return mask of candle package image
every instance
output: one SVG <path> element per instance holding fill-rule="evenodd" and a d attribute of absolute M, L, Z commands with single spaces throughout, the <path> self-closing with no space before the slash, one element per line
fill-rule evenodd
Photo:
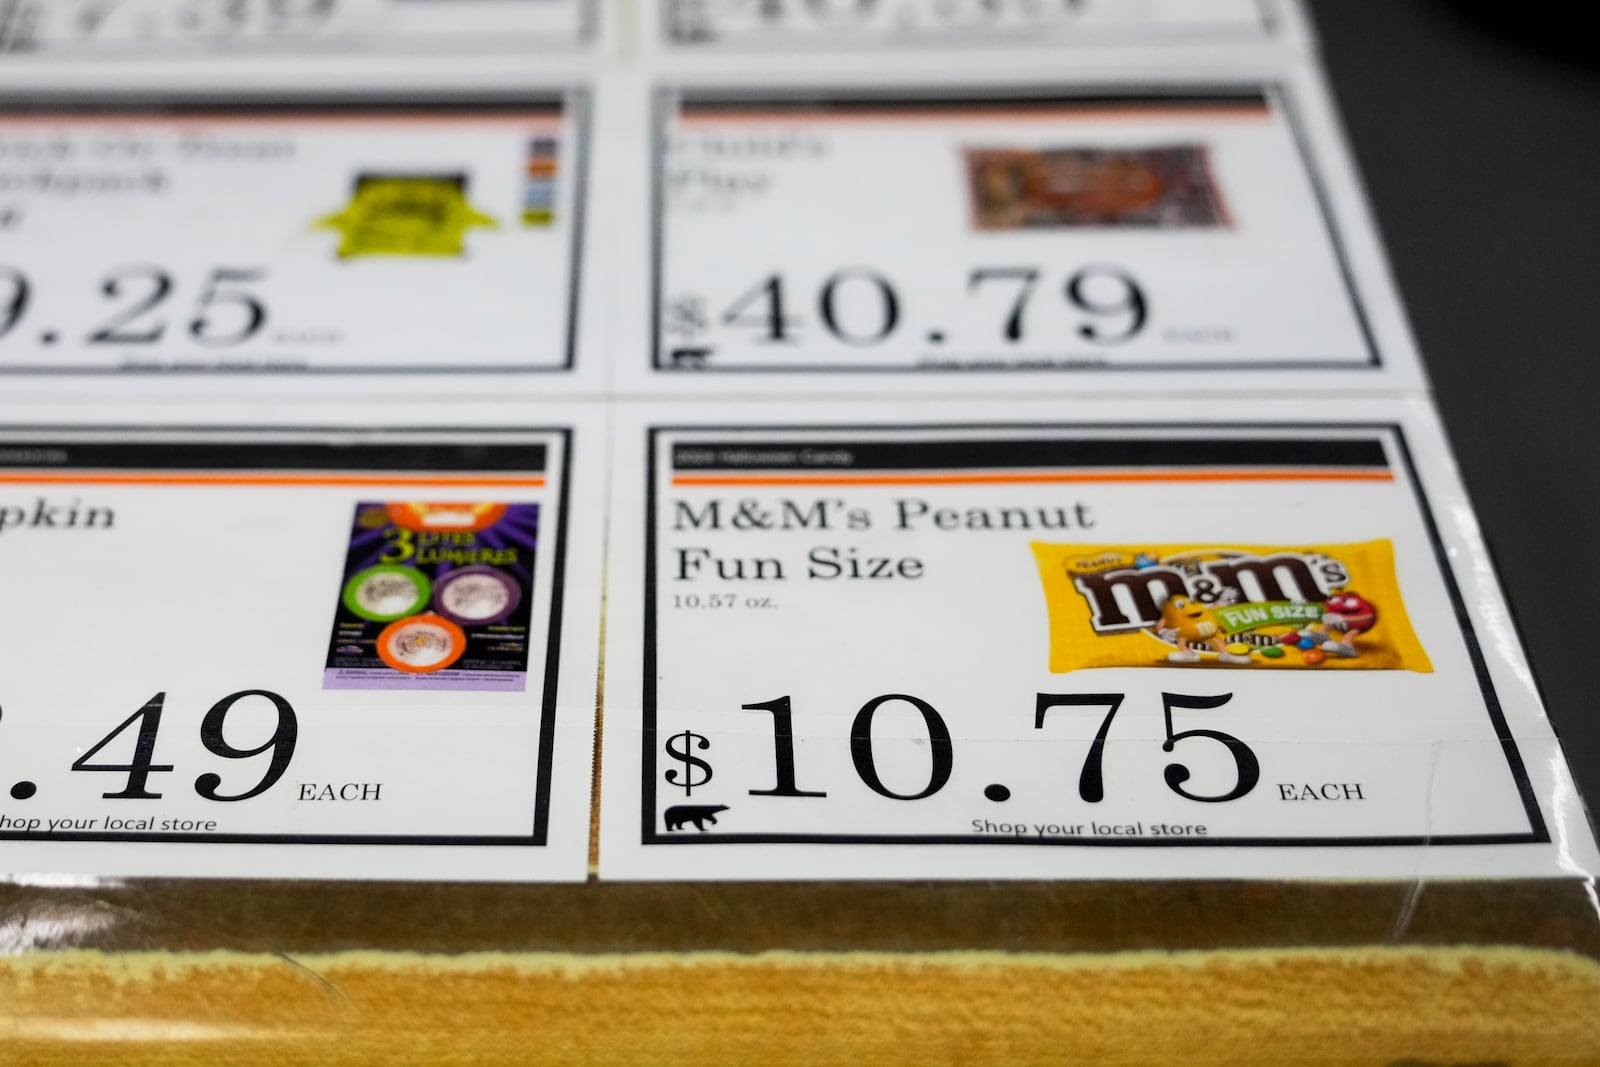
<path fill-rule="evenodd" d="M 525 688 L 530 638 L 531 586 L 538 541 L 539 506 L 534 503 L 370 503 L 358 503 L 324 681 L 325 688 L 521 690 Z"/>
<path fill-rule="evenodd" d="M 1268 419 L 1249 401 L 833 405 L 765 411 L 706 404 L 625 408 L 615 453 L 642 457 L 642 469 L 619 465 L 612 487 L 601 873 L 619 878 L 1367 877 L 1555 875 L 1595 861 L 1556 741 L 1520 661 L 1436 425 L 1421 403 L 1277 400 Z"/>

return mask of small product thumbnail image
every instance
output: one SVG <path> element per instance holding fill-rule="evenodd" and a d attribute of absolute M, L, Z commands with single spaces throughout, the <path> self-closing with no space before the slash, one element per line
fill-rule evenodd
<path fill-rule="evenodd" d="M 1042 149 L 965 148 L 964 153 L 975 229 L 990 230 L 1078 227 L 1188 228 L 1230 226 L 1228 215 L 1211 171 L 1208 149 L 1204 145 L 1184 144 L 1158 147 L 1122 148 L 1069 147 Z"/>
<path fill-rule="evenodd" d="M 522 691 L 528 666 L 533 575 L 538 539 L 539 505 L 535 503 L 408 503 L 358 503 L 355 513 L 324 678 L 324 689 L 431 689 Z"/>

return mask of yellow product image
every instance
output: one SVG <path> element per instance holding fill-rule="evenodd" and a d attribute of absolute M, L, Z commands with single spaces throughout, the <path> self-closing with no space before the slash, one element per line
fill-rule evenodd
<path fill-rule="evenodd" d="M 1282 545 L 1177 543 L 1132 545 L 1032 543 L 1044 589 L 1050 624 L 1050 670 L 1057 673 L 1096 667 L 1215 665 L 1283 669 L 1384 669 L 1431 673 L 1432 665 L 1412 627 L 1398 586 L 1392 542 L 1382 539 L 1356 543 L 1288 546 Z"/>
<path fill-rule="evenodd" d="M 467 199 L 464 176 L 401 175 L 368 175 L 358 178 L 351 201 L 342 210 L 316 220 L 313 228 L 338 230 L 342 238 L 336 255 L 341 259 L 371 256 L 461 257 L 465 251 L 465 235 L 471 227 L 498 228 L 496 220 L 473 207 Z"/>

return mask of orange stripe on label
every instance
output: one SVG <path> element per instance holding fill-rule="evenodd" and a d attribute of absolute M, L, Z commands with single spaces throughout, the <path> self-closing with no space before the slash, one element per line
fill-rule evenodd
<path fill-rule="evenodd" d="M 141 485 L 196 486 L 301 486 L 306 487 L 395 485 L 441 487 L 544 487 L 545 477 L 522 475 L 362 474 L 245 473 L 177 472 L 156 474 L 141 472 L 0 472 L 0 484 Z"/>
<path fill-rule="evenodd" d="M 1366 482 L 1392 482 L 1394 477 L 1389 470 L 1258 469 L 1254 470 L 1173 470 L 1069 472 L 1002 472 L 971 474 L 903 474 L 887 475 L 865 474 L 727 475 L 674 475 L 671 482 L 676 486 L 778 486 L 811 485 L 823 486 L 1031 484 L 1089 483 L 1349 481 Z"/>

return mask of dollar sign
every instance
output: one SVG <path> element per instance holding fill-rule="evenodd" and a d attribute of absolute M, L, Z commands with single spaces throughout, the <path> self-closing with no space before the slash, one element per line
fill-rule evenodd
<path fill-rule="evenodd" d="M 693 787 L 703 786 L 711 780 L 713 773 L 710 763 L 690 753 L 691 746 L 703 750 L 710 748 L 710 743 L 707 738 L 691 731 L 687 730 L 667 738 L 666 747 L 668 755 L 684 763 L 681 782 L 679 769 L 671 769 L 664 772 L 667 782 L 680 786 L 687 796 L 692 794 Z M 697 770 L 704 773 L 697 777 Z"/>

